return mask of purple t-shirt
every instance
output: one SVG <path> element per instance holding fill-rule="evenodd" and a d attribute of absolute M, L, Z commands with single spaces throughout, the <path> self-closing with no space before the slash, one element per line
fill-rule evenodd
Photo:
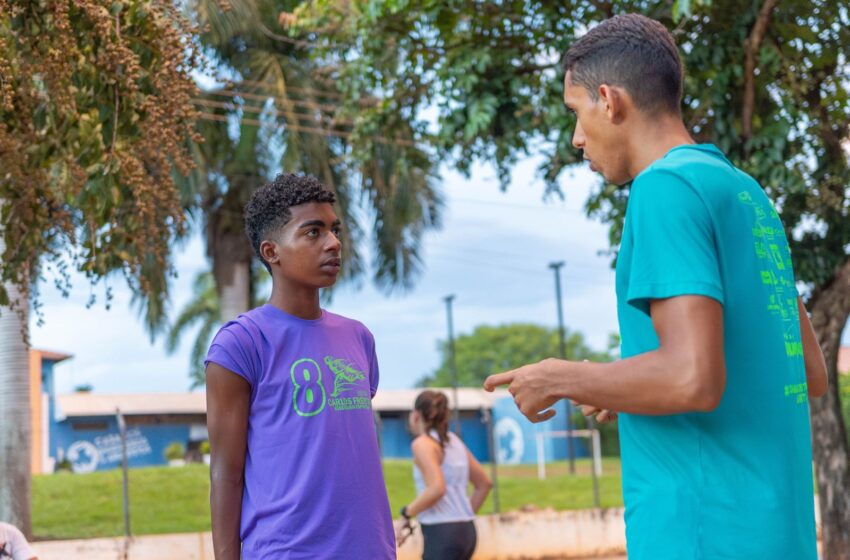
<path fill-rule="evenodd" d="M 268 304 L 243 314 L 222 327 L 214 339 L 205 362 L 214 362 L 245 378 L 251 387 L 241 524 L 242 553 L 245 560 L 264 559 L 287 560 L 340 559 L 396 559 L 396 552 L 391 515 L 383 476 L 371 402 L 378 385 L 379 376 L 373 336 L 363 324 L 323 310 L 318 320 L 302 320 Z"/>

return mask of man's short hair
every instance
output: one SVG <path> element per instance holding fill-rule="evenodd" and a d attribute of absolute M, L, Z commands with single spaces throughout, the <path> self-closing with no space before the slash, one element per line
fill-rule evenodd
<path fill-rule="evenodd" d="M 682 95 L 683 67 L 676 44 L 672 36 L 662 24 L 650 18 L 637 14 L 617 15 L 601 23 L 571 45 L 563 57 L 562 70 L 571 72 L 571 83 L 586 88 L 593 99 L 598 99 L 598 87 L 603 84 L 622 87 L 629 93 L 638 109 L 651 114 L 666 113 L 679 113 Z"/>
<path fill-rule="evenodd" d="M 312 202 L 335 203 L 335 195 L 313 176 L 290 174 L 280 174 L 272 181 L 259 188 L 253 193 L 244 210 L 245 226 L 246 233 L 256 254 L 268 269 L 269 266 L 260 254 L 260 243 L 271 234 L 286 225 L 292 218 L 290 207 Z"/>

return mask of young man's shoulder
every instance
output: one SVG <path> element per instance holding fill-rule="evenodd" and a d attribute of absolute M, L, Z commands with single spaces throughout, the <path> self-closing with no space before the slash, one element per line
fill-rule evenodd
<path fill-rule="evenodd" d="M 636 178 L 635 183 L 655 182 L 660 179 L 677 180 L 695 186 L 718 179 L 725 182 L 732 178 L 743 180 L 748 177 L 744 172 L 732 164 L 720 150 L 712 145 L 688 145 L 676 147 L 664 157 L 653 162 Z"/>
<path fill-rule="evenodd" d="M 335 326 L 349 328 L 363 332 L 371 336 L 371 333 L 367 327 L 361 321 L 335 313 L 331 312 L 327 310 L 323 310 L 323 316 L 330 326 Z"/>
<path fill-rule="evenodd" d="M 235 335 L 252 334 L 260 330 L 266 321 L 264 315 L 262 306 L 247 311 L 228 321 L 219 329 L 219 332 L 228 332 Z"/>

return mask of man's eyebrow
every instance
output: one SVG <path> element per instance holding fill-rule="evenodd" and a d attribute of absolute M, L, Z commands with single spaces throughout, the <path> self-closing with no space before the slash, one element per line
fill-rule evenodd
<path fill-rule="evenodd" d="M 303 228 L 321 226 L 325 226 L 325 223 L 321 220 L 310 220 L 300 224 L 298 227 L 299 229 Z"/>
<path fill-rule="evenodd" d="M 312 227 L 323 227 L 326 225 L 324 221 L 320 220 L 310 220 L 300 224 L 298 227 L 299 229 L 303 228 Z M 332 222 L 331 227 L 341 225 L 341 219 L 337 219 Z"/>

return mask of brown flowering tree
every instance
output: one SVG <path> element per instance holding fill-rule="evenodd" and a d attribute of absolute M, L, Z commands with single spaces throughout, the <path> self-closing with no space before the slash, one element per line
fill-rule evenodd
<path fill-rule="evenodd" d="M 187 174 L 192 162 L 185 148 L 194 132 L 194 111 L 190 101 L 197 91 L 189 73 L 198 61 L 191 26 L 169 0 L 0 0 L 0 213 L 3 219 L 0 240 L 0 330 L 4 330 L 0 352 L 0 517 L 30 532 L 30 433 L 26 329 L 29 301 L 38 309 L 37 280 L 49 272 L 60 290 L 68 292 L 70 271 L 81 271 L 93 282 L 113 273 L 120 273 L 138 296 L 146 301 L 149 315 L 161 314 L 170 273 L 169 242 L 184 231 L 184 204 L 173 174 Z"/>

